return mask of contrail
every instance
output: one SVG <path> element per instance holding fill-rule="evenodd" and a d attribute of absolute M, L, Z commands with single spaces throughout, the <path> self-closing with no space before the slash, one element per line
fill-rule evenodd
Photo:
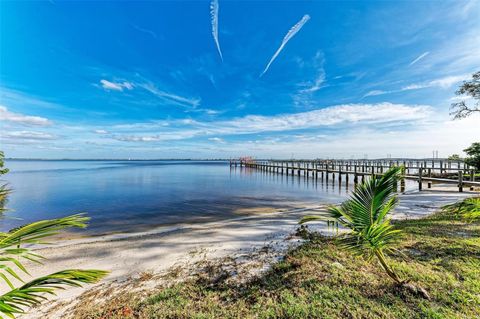
<path fill-rule="evenodd" d="M 428 51 L 426 52 L 425 52 L 419 56 L 408 65 L 411 66 L 413 65 L 425 57 L 431 52 Z"/>
<path fill-rule="evenodd" d="M 299 22 L 292 27 L 284 37 L 280 46 L 272 57 L 262 73 L 261 73 L 260 77 L 264 75 L 268 70 L 270 66 L 277 57 L 284 47 L 288 42 L 296 33 L 300 31 L 303 26 L 310 18 L 311 17 L 307 14 L 302 17 L 302 18 Z"/>
<path fill-rule="evenodd" d="M 218 51 L 222 61 L 223 61 L 223 58 L 222 53 L 220 47 L 218 36 L 218 21 L 219 5 L 218 0 L 212 0 L 210 7 L 211 11 L 211 15 L 212 33 Z"/>

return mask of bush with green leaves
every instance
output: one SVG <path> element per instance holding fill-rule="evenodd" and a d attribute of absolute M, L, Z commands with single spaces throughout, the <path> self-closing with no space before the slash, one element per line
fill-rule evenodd
<path fill-rule="evenodd" d="M 471 198 L 467 198 L 463 200 L 453 204 L 444 206 L 443 210 L 457 215 L 460 217 L 470 221 L 480 220 L 480 197 L 473 197 Z"/>
<path fill-rule="evenodd" d="M 469 147 L 463 150 L 469 156 L 465 158 L 465 162 L 466 164 L 474 167 L 478 170 L 480 170 L 480 142 L 475 142 Z"/>
<path fill-rule="evenodd" d="M 88 217 L 82 214 L 76 214 L 67 217 L 34 222 L 11 230 L 7 232 L 0 232 L 0 278 L 9 286 L 10 290 L 0 295 L 0 318 L 6 317 L 13 318 L 18 314 L 23 314 L 30 307 L 38 304 L 47 299 L 48 295 L 55 295 L 55 290 L 64 289 L 69 286 L 79 286 L 83 283 L 96 283 L 109 272 L 101 270 L 89 270 L 73 269 L 61 271 L 25 282 L 20 274 L 30 275 L 24 264 L 25 260 L 40 263 L 44 258 L 32 249 L 32 245 L 41 244 L 50 244 L 49 239 L 56 243 L 58 241 L 53 237 L 63 230 L 75 227 L 84 229 L 87 225 Z M 2 184 L 0 188 L 0 212 L 6 211 L 4 205 L 10 191 L 7 184 Z M 0 176 L 9 171 L 3 168 L 3 153 L 0 151 Z M 19 287 L 15 287 L 12 279 L 22 283 Z"/>

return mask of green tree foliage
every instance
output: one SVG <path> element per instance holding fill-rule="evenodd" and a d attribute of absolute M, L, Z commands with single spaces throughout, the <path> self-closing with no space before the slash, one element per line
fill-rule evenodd
<path fill-rule="evenodd" d="M 108 274 L 104 270 L 84 270 L 76 269 L 60 271 L 25 283 L 20 274 L 30 274 L 22 262 L 28 260 L 40 263 L 44 259 L 30 248 L 35 244 L 51 244 L 48 239 L 65 229 L 74 227 L 85 228 L 89 219 L 81 213 L 62 218 L 34 222 L 11 230 L 7 232 L 0 232 L 0 278 L 10 287 L 10 291 L 0 295 L 0 319 L 3 315 L 13 319 L 18 314 L 23 314 L 27 308 L 38 304 L 47 299 L 47 295 L 55 295 L 55 290 L 70 286 L 79 286 L 83 283 L 95 283 Z M 0 189 L 0 204 L 5 203 L 9 191 L 5 183 Z M 8 170 L 4 169 L 3 154 L 0 151 L 0 162 L 1 174 L 5 174 Z M 13 280 L 23 282 L 21 286 L 15 287 Z M 58 240 L 52 239 L 54 243 Z M 6 209 L 2 206 L 2 211 Z"/>
<path fill-rule="evenodd" d="M 467 117 L 476 112 L 480 112 L 480 70 L 472 75 L 472 80 L 464 81 L 460 88 L 456 92 L 457 95 L 465 95 L 473 98 L 473 105 L 468 105 L 465 100 L 451 104 L 451 115 L 453 115 L 454 119 L 459 119 Z"/>
<path fill-rule="evenodd" d="M 0 175 L 2 175 L 8 173 L 8 168 L 5 168 L 4 165 L 4 152 L 2 151 L 0 151 Z"/>
<path fill-rule="evenodd" d="M 453 154 L 449 156 L 448 159 L 448 160 L 453 161 L 461 160 L 460 155 L 456 154 Z"/>
<path fill-rule="evenodd" d="M 9 192 L 10 194 L 10 190 L 7 185 L 8 184 L 4 183 L 0 185 L 0 217 L 6 210 L 5 205 L 6 205 L 8 197 Z M 0 153 L 0 177 L 5 174 L 9 171 L 8 169 L 4 167 L 4 154 L 1 150 Z M 1 178 L 0 181 L 1 183 Z"/>
<path fill-rule="evenodd" d="M 466 149 L 464 149 L 464 151 L 468 156 L 469 157 L 465 158 L 465 163 L 476 168 L 478 170 L 480 170 L 480 142 L 474 142 L 476 143 L 472 143 L 472 145 Z"/>

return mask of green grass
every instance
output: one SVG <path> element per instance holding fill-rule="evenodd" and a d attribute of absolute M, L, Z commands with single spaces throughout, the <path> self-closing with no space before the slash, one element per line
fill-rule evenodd
<path fill-rule="evenodd" d="M 480 317 L 480 222 L 468 223 L 445 211 L 424 219 L 395 222 L 396 226 L 404 231 L 404 237 L 399 248 L 405 256 L 400 255 L 391 257 L 391 264 L 403 278 L 409 278 L 414 283 L 425 288 L 431 296 L 431 300 L 427 300 L 395 285 L 384 273 L 381 268 L 338 248 L 334 240 L 317 235 L 311 236 L 310 240 L 298 248 L 288 253 L 284 260 L 274 265 L 270 272 L 251 282 L 242 285 L 228 284 L 224 281 L 199 279 L 193 279 L 149 292 L 147 296 L 130 293 L 117 294 L 105 304 L 84 304 L 75 311 L 78 318 L 476 318 Z"/>

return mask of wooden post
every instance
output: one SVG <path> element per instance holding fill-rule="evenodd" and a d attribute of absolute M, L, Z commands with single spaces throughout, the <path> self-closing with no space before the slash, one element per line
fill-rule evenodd
<path fill-rule="evenodd" d="M 422 189 L 422 178 L 423 168 L 418 168 L 418 188 L 420 192 Z"/>
<path fill-rule="evenodd" d="M 463 192 L 463 173 L 460 169 L 458 172 L 458 184 L 459 192 Z"/>
<path fill-rule="evenodd" d="M 341 187 L 342 178 L 341 174 L 342 176 L 341 167 L 341 163 L 338 168 L 339 172 L 338 173 L 338 177 L 339 187 Z"/>
<path fill-rule="evenodd" d="M 405 171 L 405 166 L 402 166 L 401 171 L 400 189 L 400 190 L 402 193 L 405 192 L 405 175 L 406 169 Z"/>

